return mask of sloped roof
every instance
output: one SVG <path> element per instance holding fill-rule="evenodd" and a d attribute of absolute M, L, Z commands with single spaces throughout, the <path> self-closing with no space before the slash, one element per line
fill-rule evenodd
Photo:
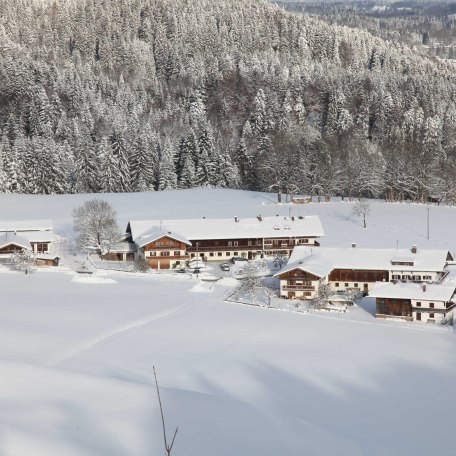
<path fill-rule="evenodd" d="M 422 284 L 410 283 L 403 283 L 377 282 L 369 294 L 370 297 L 380 298 L 407 299 L 429 301 L 439 301 L 446 302 L 450 301 L 454 294 L 456 289 L 456 285 L 434 284 L 427 284 L 424 288 Z"/>
<path fill-rule="evenodd" d="M 20 236 L 24 238 L 29 240 L 29 242 L 52 242 L 55 240 L 54 236 L 54 232 L 51 230 L 47 231 L 28 231 L 18 232 Z"/>
<path fill-rule="evenodd" d="M 157 227 L 153 227 L 151 231 L 147 232 L 140 236 L 136 238 L 134 238 L 134 242 L 140 247 L 142 247 L 161 238 L 166 237 L 173 239 L 191 246 L 191 242 L 182 235 L 173 231 L 164 230 Z"/>
<path fill-rule="evenodd" d="M 37 231 L 48 231 L 53 230 L 53 224 L 51 220 L 20 220 L 16 221 L 6 220 L 0 220 L 0 232 L 4 232 L 6 231 L 10 232 Z"/>
<path fill-rule="evenodd" d="M 443 270 L 447 262 L 448 251 L 437 249 L 419 249 L 414 254 L 408 249 L 381 249 L 352 247 L 344 248 L 310 247 L 301 246 L 296 246 L 289 260 L 289 264 L 298 262 L 302 262 L 302 265 L 323 264 L 327 267 L 331 265 L 333 269 L 379 270 L 398 271 L 431 271 L 438 272 Z M 397 261 L 398 258 L 408 261 L 413 261 L 413 266 L 392 265 L 392 261 Z"/>
<path fill-rule="evenodd" d="M 301 260 L 295 261 L 291 261 L 291 257 L 287 265 L 274 275 L 274 277 L 280 276 L 281 274 L 297 269 L 310 273 L 316 276 L 321 278 L 327 276 L 334 268 L 332 261 L 330 259 L 320 255 L 317 253 L 309 257 L 305 261 Z"/>
<path fill-rule="evenodd" d="M 314 237 L 324 236 L 324 232 L 318 216 L 308 216 L 304 217 L 269 217 L 239 218 L 236 222 L 234 218 L 226 219 L 195 219 L 130 221 L 127 228 L 135 242 L 142 236 L 155 230 L 162 231 L 169 231 L 180 234 L 189 240 L 203 240 L 249 238 L 288 238 L 309 236 Z"/>
<path fill-rule="evenodd" d="M 109 252 L 112 253 L 123 253 L 128 252 L 126 253 L 132 252 L 136 252 L 137 250 L 136 244 L 129 242 L 120 242 L 115 244 L 114 244 L 110 247 Z"/>
<path fill-rule="evenodd" d="M 21 236 L 17 235 L 13 233 L 1 233 L 0 236 L 0 248 L 13 244 L 31 250 L 31 246 L 29 240 Z"/>
<path fill-rule="evenodd" d="M 35 256 L 36 259 L 47 260 L 51 260 L 60 259 L 60 258 L 57 254 L 49 253 L 36 253 Z"/>

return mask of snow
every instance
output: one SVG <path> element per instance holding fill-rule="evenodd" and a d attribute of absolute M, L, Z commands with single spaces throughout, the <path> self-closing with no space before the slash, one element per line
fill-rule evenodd
<path fill-rule="evenodd" d="M 293 251 L 288 264 L 285 270 L 296 267 L 305 268 L 321 277 L 327 275 L 331 270 L 336 268 L 347 269 L 354 269 L 400 271 L 404 270 L 411 271 L 431 271 L 436 272 L 443 271 L 447 261 L 448 250 L 442 249 L 419 249 L 412 257 L 409 249 L 379 249 L 351 247 L 341 248 L 312 247 L 298 246 Z M 404 261 L 413 263 L 413 265 L 394 265 L 393 262 L 406 262 Z"/>
<path fill-rule="evenodd" d="M 18 232 L 27 231 L 25 232 L 36 231 L 53 231 L 53 225 L 52 220 L 29 220 L 25 219 L 19 220 L 12 220 L 4 219 L 0 221 L 0 231 Z"/>
<path fill-rule="evenodd" d="M 456 288 L 456 284 L 451 285 L 435 284 L 426 284 L 424 289 L 422 284 L 408 283 L 389 283 L 377 282 L 374 288 L 369 294 L 370 297 L 406 299 L 419 300 L 434 301 L 432 300 L 447 302 L 453 297 Z"/>
<path fill-rule="evenodd" d="M 452 328 L 375 320 L 371 313 L 373 298 L 367 298 L 345 312 L 297 312 L 284 308 L 293 302 L 281 300 L 284 310 L 225 303 L 230 277 L 213 284 L 201 284 L 188 274 L 147 274 L 107 271 L 75 276 L 108 279 L 117 283 L 103 282 L 103 286 L 73 280 L 75 274 L 60 267 L 27 275 L 0 267 L 0 455 L 136 456 L 164 454 L 159 411 L 153 384 L 152 366 L 156 366 L 169 431 L 180 426 L 172 456 L 253 456 L 275 456 L 285 454 L 373 456 L 455 454 L 452 441 L 456 372 L 455 334 Z M 431 240 L 426 240 L 426 206 L 372 202 L 366 230 L 351 215 L 352 203 L 342 202 L 303 205 L 275 204 L 276 195 L 222 190 L 196 190 L 141 194 L 96 195 L 110 201 L 118 212 L 121 225 L 131 219 L 145 219 L 151 207 L 158 218 L 220 217 L 289 214 L 319 215 L 327 236 L 321 240 L 324 245 L 342 247 L 354 242 L 364 247 L 410 247 L 456 250 L 453 230 L 456 207 L 431 207 Z M 71 211 L 93 195 L 45 196 L 1 195 L 2 218 L 52 217 L 57 233 L 71 235 Z M 211 293 L 190 292 L 195 286 L 213 289 Z M 59 254 L 70 268 L 70 252 Z M 426 424 L 426 432 L 418 431 L 421 423 Z"/>
<path fill-rule="evenodd" d="M 157 226 L 139 236 L 134 236 L 135 243 L 140 247 L 144 247 L 144 246 L 157 240 L 163 237 L 168 237 L 188 245 L 191 246 L 191 242 L 184 237 L 178 233 L 171 231 L 164 230 Z M 130 226 L 132 225 L 138 222 L 131 222 Z"/>
<path fill-rule="evenodd" d="M 167 220 L 133 221 L 129 222 L 133 240 L 137 243 L 142 237 L 151 236 L 152 240 L 157 239 L 157 230 L 161 233 L 170 230 L 174 237 L 179 232 L 183 241 L 188 243 L 187 239 L 193 240 L 212 239 L 231 239 L 251 237 L 256 238 L 310 236 L 323 236 L 324 232 L 318 216 L 302 216 L 302 218 L 277 215 L 273 217 L 235 217 L 228 219 L 215 218 L 187 219 Z M 160 225 L 164 229 L 158 229 Z M 256 233 L 252 237 L 251 233 Z"/>
<path fill-rule="evenodd" d="M 116 281 L 112 279 L 96 275 L 88 274 L 77 274 L 72 278 L 72 282 L 79 283 L 100 284 L 111 284 L 116 283 Z"/>

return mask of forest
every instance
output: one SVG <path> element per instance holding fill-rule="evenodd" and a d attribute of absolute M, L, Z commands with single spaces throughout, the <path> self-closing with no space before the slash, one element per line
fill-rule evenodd
<path fill-rule="evenodd" d="M 0 191 L 22 193 L 133 192 L 209 186 L 308 194 L 328 199 L 335 195 L 423 201 L 433 198 L 449 203 L 456 201 L 456 66 L 362 30 L 327 22 L 306 14 L 294 13 L 262 0 L 0 0 Z"/>
<path fill-rule="evenodd" d="M 440 1 L 410 0 L 405 1 L 377 2 L 361 0 L 337 2 L 313 2 L 283 1 L 277 0 L 277 4 L 289 11 L 299 12 L 309 14 L 326 22 L 367 30 L 374 35 L 393 42 L 407 45 L 429 55 L 436 56 L 440 58 L 456 60 L 456 3 Z"/>

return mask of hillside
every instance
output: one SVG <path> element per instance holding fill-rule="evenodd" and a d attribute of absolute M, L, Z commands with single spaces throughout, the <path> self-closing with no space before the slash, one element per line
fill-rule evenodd
<path fill-rule="evenodd" d="M 456 77 L 453 67 L 376 38 L 364 31 L 327 24 L 304 15 L 288 13 L 262 0 L 70 0 L 64 1 L 2 0 L 0 12 L 0 189 L 9 192 L 36 193 L 117 192 L 184 188 L 203 185 L 261 190 L 297 191 L 328 196 L 337 194 L 387 197 L 392 200 L 425 200 L 431 193 L 452 201 L 456 194 Z"/>
<path fill-rule="evenodd" d="M 97 272 L 90 279 L 65 268 L 65 257 L 60 267 L 41 269 L 27 276 L 0 264 L 0 407 L 0 455 L 69 456 L 147 456 L 164 454 L 158 401 L 154 391 L 152 366 L 156 366 L 169 431 L 180 426 L 172 456 L 276 456 L 280 455 L 339 456 L 454 455 L 452 440 L 456 373 L 455 333 L 453 328 L 374 319 L 367 306 L 357 306 L 346 313 L 300 313 L 229 303 L 224 300 L 233 289 L 221 284 L 200 283 L 195 279 L 180 274 Z M 352 202 L 333 202 L 292 207 L 292 214 L 319 214 L 327 235 L 320 242 L 326 246 L 345 246 L 356 241 L 359 246 L 390 247 L 417 244 L 418 248 L 435 247 L 456 250 L 453 230 L 456 208 L 431 206 L 431 237 L 426 241 L 426 205 L 373 202 L 367 228 L 351 216 Z M 290 205 L 277 205 L 275 195 L 222 189 L 199 189 L 154 193 L 102 195 L 117 209 L 122 227 L 131 218 L 220 217 L 289 214 Z M 59 235 L 71 236 L 71 210 L 94 195 L 0 195 L 1 220 L 50 217 Z M 417 432 L 417 419 L 426 423 L 426 432 Z"/>

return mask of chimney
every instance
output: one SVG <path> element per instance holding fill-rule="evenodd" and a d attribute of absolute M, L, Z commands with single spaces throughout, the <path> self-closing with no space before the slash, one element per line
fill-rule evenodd
<path fill-rule="evenodd" d="M 413 245 L 411 249 L 411 252 L 414 254 L 418 253 L 417 252 L 417 246 L 415 245 Z"/>
<path fill-rule="evenodd" d="M 260 215 L 258 215 L 257 218 L 260 223 L 262 220 L 262 216 Z"/>
<path fill-rule="evenodd" d="M 351 246 L 352 248 L 356 248 L 357 244 L 356 243 L 352 243 Z"/>
<path fill-rule="evenodd" d="M 237 216 L 235 216 L 234 219 L 235 222 L 239 222 L 239 217 Z"/>
<path fill-rule="evenodd" d="M 422 288 L 423 292 L 426 292 L 426 285 L 427 284 L 423 283 Z"/>

